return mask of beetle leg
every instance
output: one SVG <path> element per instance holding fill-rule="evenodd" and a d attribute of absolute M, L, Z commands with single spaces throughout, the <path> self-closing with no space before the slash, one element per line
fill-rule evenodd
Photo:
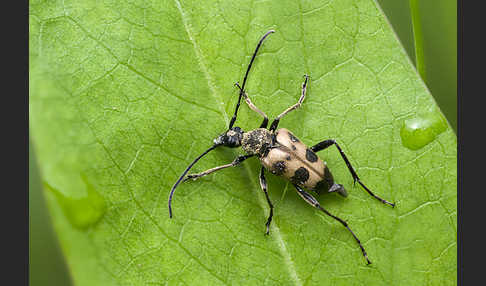
<path fill-rule="evenodd" d="M 242 89 L 238 82 L 235 83 L 235 84 L 240 90 L 244 99 L 247 104 L 251 109 L 259 114 L 264 117 L 264 119 L 259 128 L 266 128 L 268 124 L 268 116 L 262 111 L 255 106 L 251 101 L 248 95 Z"/>
<path fill-rule="evenodd" d="M 376 195 L 372 192 L 363 184 L 352 166 L 344 152 L 342 150 L 338 143 L 333 139 L 329 139 L 318 143 L 310 148 L 313 152 L 317 152 L 327 148 L 330 146 L 335 145 L 349 170 L 353 178 L 355 184 L 356 181 L 373 197 L 385 204 L 387 204 L 393 207 L 395 206 L 395 204 L 383 199 Z"/>
<path fill-rule="evenodd" d="M 305 98 L 306 94 L 306 90 L 309 77 L 308 75 L 304 75 L 305 79 L 304 83 L 302 85 L 302 93 L 297 103 L 288 108 L 283 112 L 275 118 L 271 125 L 269 130 L 272 131 L 276 130 L 277 127 L 279 123 L 279 120 L 285 115 L 291 111 L 296 109 L 300 107 Z"/>
<path fill-rule="evenodd" d="M 182 181 L 184 182 L 190 179 L 195 180 L 199 178 L 207 175 L 216 171 L 230 167 L 233 167 L 238 165 L 248 158 L 254 156 L 252 155 L 240 155 L 232 162 L 228 164 L 212 168 L 200 173 L 187 175 L 185 179 Z"/>
<path fill-rule="evenodd" d="M 264 174 L 264 167 L 262 167 L 261 170 L 259 179 L 260 183 L 260 185 L 264 193 L 265 193 L 266 199 L 270 208 L 270 213 L 266 223 L 266 233 L 264 234 L 268 235 L 269 234 L 269 230 L 273 215 L 273 205 L 270 200 L 267 190 L 267 185 L 266 180 Z"/>
<path fill-rule="evenodd" d="M 359 239 L 349 227 L 346 221 L 345 221 L 338 217 L 333 215 L 323 208 L 315 198 L 300 187 L 298 185 L 294 184 L 294 186 L 296 189 L 299 195 L 308 203 L 316 208 L 320 210 L 329 216 L 340 222 L 341 224 L 347 228 L 350 233 L 351 233 L 358 244 L 368 264 L 371 264 L 371 262 L 368 258 L 367 254 Z"/>

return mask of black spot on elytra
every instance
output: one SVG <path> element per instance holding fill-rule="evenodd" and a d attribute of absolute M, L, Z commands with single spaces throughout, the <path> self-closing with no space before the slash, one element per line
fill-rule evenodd
<path fill-rule="evenodd" d="M 272 173 L 278 176 L 282 175 L 285 172 L 286 166 L 284 161 L 277 161 L 277 162 L 273 164 L 273 171 Z"/>
<path fill-rule="evenodd" d="M 293 145 L 291 145 L 292 150 L 294 150 L 295 152 L 296 148 L 294 145 Z"/>
<path fill-rule="evenodd" d="M 295 171 L 294 175 L 291 179 L 292 182 L 296 184 L 302 184 L 306 182 L 309 178 L 309 171 L 304 167 L 300 167 Z"/>
<path fill-rule="evenodd" d="M 294 142 L 301 142 L 297 139 L 299 138 L 296 138 L 293 134 L 289 132 L 288 134 L 291 141 Z"/>
<path fill-rule="evenodd" d="M 291 156 L 289 155 L 287 155 L 286 160 L 290 161 L 291 160 Z"/>
<path fill-rule="evenodd" d="M 317 155 L 311 150 L 307 148 L 306 151 L 306 159 L 310 162 L 316 162 L 318 159 Z"/>

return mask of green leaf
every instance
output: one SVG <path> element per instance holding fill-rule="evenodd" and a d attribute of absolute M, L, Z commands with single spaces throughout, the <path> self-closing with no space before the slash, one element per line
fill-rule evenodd
<path fill-rule="evenodd" d="M 204 1 L 66 1 L 30 1 L 30 126 L 49 207 L 71 274 L 76 285 L 403 285 L 456 285 L 457 218 L 456 203 L 456 137 L 438 109 L 376 3 L 372 1 Z M 280 127 L 286 127 L 309 146 L 331 137 L 338 141 L 365 184 L 376 194 L 398 204 L 394 209 L 375 200 L 354 183 L 337 150 L 332 147 L 318 153 L 331 169 L 336 180 L 347 188 L 349 195 L 346 199 L 334 194 L 315 195 L 327 210 L 347 221 L 364 245 L 373 264 L 367 266 L 359 248 L 349 232 L 339 223 L 305 203 L 288 183 L 271 175 L 267 176 L 270 197 L 276 207 L 269 236 L 263 236 L 269 209 L 258 182 L 259 162 L 255 159 L 246 160 L 241 166 L 220 171 L 197 181 L 184 183 L 178 188 L 173 201 L 174 219 L 169 219 L 167 205 L 169 190 L 187 165 L 212 144 L 212 140 L 227 128 L 236 103 L 238 91 L 232 84 L 241 81 L 257 41 L 269 29 L 277 30 L 265 42 L 249 76 L 247 90 L 254 104 L 273 118 L 298 100 L 304 73 L 311 77 L 306 100 L 301 108 L 290 113 L 281 120 Z M 194 172 L 231 162 L 240 150 L 220 148 L 210 153 L 193 168 Z M 243 103 L 236 124 L 245 130 L 257 128 L 262 119 Z"/>

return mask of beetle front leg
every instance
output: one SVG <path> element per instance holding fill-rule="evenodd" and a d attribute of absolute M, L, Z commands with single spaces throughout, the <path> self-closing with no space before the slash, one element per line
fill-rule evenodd
<path fill-rule="evenodd" d="M 268 124 L 268 116 L 262 111 L 255 106 L 251 101 L 249 97 L 246 93 L 247 92 L 243 91 L 241 87 L 237 81 L 235 84 L 240 90 L 240 92 L 244 98 L 247 104 L 251 109 L 259 114 L 264 118 L 259 128 L 266 128 Z"/>
<path fill-rule="evenodd" d="M 309 77 L 308 75 L 304 75 L 305 79 L 304 83 L 302 85 L 302 92 L 300 97 L 297 103 L 288 108 L 274 119 L 269 129 L 270 131 L 274 131 L 277 129 L 280 119 L 288 113 L 300 107 L 302 104 L 305 98 L 306 94 L 307 85 Z"/>

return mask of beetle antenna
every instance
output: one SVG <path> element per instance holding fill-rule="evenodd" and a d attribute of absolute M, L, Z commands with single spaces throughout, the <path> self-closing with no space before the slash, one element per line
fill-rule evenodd
<path fill-rule="evenodd" d="M 228 130 L 232 128 L 234 123 L 236 120 L 237 114 L 240 104 L 242 96 L 244 92 L 244 88 L 247 80 L 248 75 L 254 60 L 260 47 L 265 39 L 268 35 L 275 32 L 274 30 L 268 30 L 270 31 L 266 32 L 257 45 L 249 64 L 246 72 L 244 78 L 240 91 L 238 101 L 235 110 L 234 114 L 230 122 Z"/>
<path fill-rule="evenodd" d="M 212 150 L 221 145 L 219 144 L 215 144 L 208 149 L 196 158 L 185 170 L 173 186 L 170 193 L 168 202 L 169 214 L 170 218 L 172 218 L 172 214 L 171 203 L 174 192 L 179 183 L 181 182 L 184 177 L 193 166 L 200 159 Z"/>

